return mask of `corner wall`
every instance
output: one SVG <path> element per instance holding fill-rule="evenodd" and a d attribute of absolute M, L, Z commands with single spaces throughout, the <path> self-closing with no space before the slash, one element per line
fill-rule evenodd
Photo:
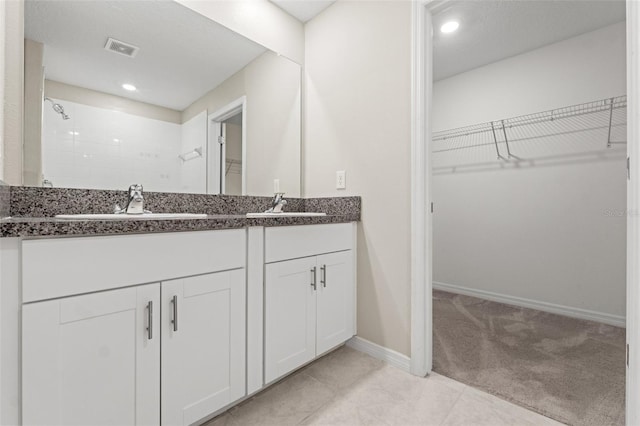
<path fill-rule="evenodd" d="M 263 195 L 273 193 L 273 180 L 279 178 L 281 191 L 292 197 L 298 197 L 302 194 L 300 182 L 300 165 L 301 131 L 300 127 L 301 105 L 301 66 L 268 50 L 245 67 L 197 100 L 182 112 L 183 123 L 202 111 L 212 114 L 243 96 L 246 96 L 246 134 L 247 143 L 246 164 L 242 165 L 249 170 L 246 183 L 247 195 Z"/>
<path fill-rule="evenodd" d="M 24 29 L 24 0 L 13 0 L 1 2 L 0 7 L 4 8 L 4 26 L 1 31 L 4 35 L 4 78 L 1 82 L 4 86 L 3 133 L 4 137 L 2 154 L 3 166 L 2 180 L 11 185 L 22 185 L 22 164 L 23 124 L 22 120 L 23 110 Z"/>
<path fill-rule="evenodd" d="M 358 336 L 409 356 L 410 350 L 410 198 L 411 1 L 350 1 L 342 0 L 335 3 L 306 24 L 305 28 L 304 191 L 305 197 L 361 195 L 363 204 L 362 221 L 358 227 Z M 340 170 L 346 170 L 347 190 L 335 190 L 336 174 Z"/>
<path fill-rule="evenodd" d="M 0 33 L 0 99 L 5 99 L 5 43 L 6 35 L 5 30 L 1 30 Z M 0 181 L 4 181 L 4 123 L 5 119 L 4 112 L 4 100 L 0 104 Z M 3 2 L 0 6 L 0 28 L 5 29 L 5 13 L 6 6 Z"/>
<path fill-rule="evenodd" d="M 42 114 L 44 90 L 44 70 L 43 66 L 44 48 L 43 44 L 25 38 L 24 53 L 25 57 L 24 66 L 24 135 L 23 150 L 24 154 L 23 167 L 23 184 L 30 186 L 41 186 L 43 177 L 42 172 Z"/>
<path fill-rule="evenodd" d="M 175 0 L 179 3 L 201 14 L 251 40 L 263 45 L 269 49 L 294 61 L 299 64 L 303 64 L 304 56 L 304 32 L 302 23 L 272 3 L 266 0 L 207 1 L 199 0 Z"/>
<path fill-rule="evenodd" d="M 129 114 L 152 119 L 164 121 L 176 124 L 182 124 L 182 113 L 179 111 L 126 98 L 52 80 L 44 80 L 44 95 L 48 97 L 63 100 L 103 109 L 123 112 Z"/>

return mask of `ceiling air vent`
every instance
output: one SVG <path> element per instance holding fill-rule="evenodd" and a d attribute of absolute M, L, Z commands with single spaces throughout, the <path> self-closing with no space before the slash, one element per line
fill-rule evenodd
<path fill-rule="evenodd" d="M 108 38 L 104 48 L 109 51 L 113 52 L 129 57 L 134 58 L 138 52 L 139 48 L 135 46 L 112 38 Z"/>

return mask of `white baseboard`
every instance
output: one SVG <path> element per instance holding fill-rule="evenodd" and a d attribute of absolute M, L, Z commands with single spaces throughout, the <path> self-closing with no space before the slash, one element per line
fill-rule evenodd
<path fill-rule="evenodd" d="M 410 372 L 410 357 L 379 345 L 357 336 L 356 336 L 347 341 L 347 346 L 367 354 L 377 359 L 384 361 L 393 366 L 407 372 Z"/>
<path fill-rule="evenodd" d="M 626 319 L 622 316 L 615 315 L 577 308 L 507 295 L 455 285 L 433 281 L 433 289 L 445 291 L 452 293 L 460 294 L 512 305 L 533 309 L 585 320 L 593 321 L 624 328 L 626 325 Z"/>

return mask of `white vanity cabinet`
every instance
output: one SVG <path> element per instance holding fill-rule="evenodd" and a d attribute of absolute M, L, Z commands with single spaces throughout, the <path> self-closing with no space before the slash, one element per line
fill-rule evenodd
<path fill-rule="evenodd" d="M 186 425 L 194 423 L 245 396 L 246 352 L 246 230 L 226 230 L 188 233 L 77 238 L 27 241 L 23 242 L 23 288 L 28 300 L 23 306 L 22 349 L 22 408 L 23 424 L 62 425 Z M 83 284 L 92 290 L 90 294 L 73 295 Z M 73 264 L 79 260 L 86 262 L 74 269 Z M 32 269 L 37 262 L 40 270 Z"/>
<path fill-rule="evenodd" d="M 83 425 L 94 424 L 117 425 L 159 425 L 160 382 L 158 373 L 160 366 L 159 306 L 160 298 L 159 283 L 29 304 L 23 307 L 22 341 L 23 425 Z"/>
<path fill-rule="evenodd" d="M 333 348 L 351 338 L 355 334 L 354 325 L 354 299 L 355 287 L 353 267 L 353 250 L 325 254 L 317 257 L 317 264 L 318 276 L 316 308 L 317 312 L 316 329 L 316 354 L 321 354 Z"/>
<path fill-rule="evenodd" d="M 355 282 L 353 248 L 353 229 L 351 224 L 331 224 L 329 225 L 299 226 L 283 228 L 269 228 L 265 230 L 265 313 L 264 334 L 265 344 L 264 365 L 265 383 L 269 383 L 296 369 L 327 351 L 345 342 L 355 334 Z"/>
<path fill-rule="evenodd" d="M 22 348 L 13 365 L 22 375 L 20 403 L 23 425 L 189 425 L 203 421 L 355 336 L 355 223 L 342 223 L 190 232 L 20 240 L 11 242 L 12 269 L 3 269 L 4 276 L 15 277 L 15 313 L 21 309 L 22 325 L 15 323 L 15 342 Z"/>
<path fill-rule="evenodd" d="M 162 283 L 162 369 L 161 378 L 162 388 L 161 409 L 163 425 L 189 425 L 224 407 L 245 395 L 245 300 L 245 269 L 239 269 L 166 282 Z"/>

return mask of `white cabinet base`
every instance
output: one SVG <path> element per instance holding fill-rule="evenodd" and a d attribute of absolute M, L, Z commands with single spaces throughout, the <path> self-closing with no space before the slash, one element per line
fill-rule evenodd
<path fill-rule="evenodd" d="M 315 295 L 316 291 L 312 285 L 313 279 L 312 271 L 316 264 L 315 257 L 266 264 L 265 282 L 265 383 L 269 383 L 287 373 L 312 360 L 316 354 L 315 330 L 316 324 L 316 306 Z"/>
<path fill-rule="evenodd" d="M 352 251 L 345 251 L 318 256 L 317 262 L 320 273 L 317 297 L 317 315 L 316 338 L 317 344 L 316 353 L 321 354 L 350 339 L 355 333 L 353 326 L 354 293 L 353 260 Z"/>
<path fill-rule="evenodd" d="M 355 245 L 353 228 L 356 224 L 338 224 L 274 228 L 265 230 L 265 244 L 264 311 L 265 315 L 264 332 L 264 380 L 266 384 L 271 383 L 350 339 L 355 333 L 355 276 L 354 257 Z M 321 250 L 341 249 L 330 254 Z M 298 258 L 301 254 L 308 256 Z"/>
<path fill-rule="evenodd" d="M 148 332 L 149 317 L 148 302 L 159 307 L 159 284 L 152 284 L 136 287 L 31 304 L 23 306 L 23 350 L 22 354 L 23 376 L 22 408 L 24 425 L 155 425 L 159 424 L 160 382 L 158 373 L 160 366 L 160 342 L 159 333 L 150 339 Z M 159 324 L 157 312 L 152 310 L 152 329 Z"/>
<path fill-rule="evenodd" d="M 245 269 L 240 269 L 170 281 L 162 283 L 162 402 L 162 425 L 189 425 L 222 408 L 245 395 Z"/>

